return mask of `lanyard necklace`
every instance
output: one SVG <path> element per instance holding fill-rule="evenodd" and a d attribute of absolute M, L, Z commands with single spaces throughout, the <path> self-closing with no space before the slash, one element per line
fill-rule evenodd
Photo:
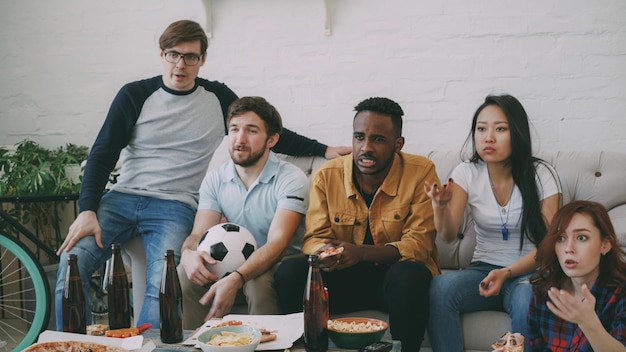
<path fill-rule="evenodd" d="M 490 186 L 496 202 L 498 208 L 498 212 L 501 222 L 501 231 L 503 240 L 508 240 L 509 229 L 508 229 L 507 225 L 509 217 L 509 213 L 511 200 L 514 188 L 514 184 L 508 198 L 504 203 L 506 207 L 502 206 L 498 200 L 493 182 L 488 168 L 487 167 L 488 173 Z M 506 218 L 502 217 L 506 214 Z"/>

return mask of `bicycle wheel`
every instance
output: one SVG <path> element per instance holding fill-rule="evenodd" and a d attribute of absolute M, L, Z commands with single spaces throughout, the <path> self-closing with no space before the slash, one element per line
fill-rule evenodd
<path fill-rule="evenodd" d="M 20 351 L 35 342 L 39 334 L 47 326 L 51 308 L 51 298 L 50 289 L 43 269 L 30 250 L 23 244 L 13 238 L 0 233 L 0 345 L 5 345 L 4 348 L 15 351 Z"/>

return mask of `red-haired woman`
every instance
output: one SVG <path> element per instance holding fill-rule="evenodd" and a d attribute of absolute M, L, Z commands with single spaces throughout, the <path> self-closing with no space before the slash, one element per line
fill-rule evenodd
<path fill-rule="evenodd" d="M 614 228 L 606 210 L 601 204 L 589 201 L 574 201 L 564 206 L 554 215 L 546 237 L 539 246 L 537 257 L 539 268 L 531 280 L 534 294 L 529 311 L 529 341 L 532 351 L 626 351 L 626 270 L 625 253 L 619 246 Z"/>

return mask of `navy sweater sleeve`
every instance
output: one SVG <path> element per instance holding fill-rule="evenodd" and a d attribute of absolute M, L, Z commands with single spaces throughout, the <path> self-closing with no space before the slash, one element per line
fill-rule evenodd
<path fill-rule="evenodd" d="M 285 128 L 284 127 L 277 144 L 271 149 L 275 152 L 296 156 L 325 156 L 327 146 L 315 140 L 305 137 Z"/>

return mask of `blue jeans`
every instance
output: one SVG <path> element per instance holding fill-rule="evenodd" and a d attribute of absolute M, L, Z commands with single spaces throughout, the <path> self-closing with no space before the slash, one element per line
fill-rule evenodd
<path fill-rule="evenodd" d="M 524 336 L 528 336 L 527 316 L 532 293 L 532 288 L 528 281 L 530 274 L 516 277 L 505 281 L 499 295 L 486 298 L 479 294 L 479 284 L 491 270 L 500 268 L 500 267 L 481 262 L 473 262 L 467 269 L 463 270 L 445 273 L 434 278 L 431 283 L 430 290 L 430 313 L 427 331 L 433 351 L 451 352 L 462 351 L 464 345 L 460 314 L 465 313 L 490 310 L 507 312 L 511 316 L 512 322 L 511 331 L 520 333 Z M 499 337 L 498 332 L 493 332 L 498 336 L 494 336 L 494 341 Z M 530 350 L 529 346 L 525 346 L 525 350 Z"/>
<path fill-rule="evenodd" d="M 70 253 L 77 254 L 80 273 L 87 300 L 87 324 L 91 322 L 91 309 L 89 281 L 94 271 L 101 267 L 111 256 L 111 245 L 116 242 L 124 244 L 135 236 L 141 236 L 146 256 L 147 273 L 145 298 L 137 324 L 150 323 L 154 328 L 160 325 L 159 293 L 166 249 L 174 249 L 177 264 L 180 259 L 180 251 L 182 244 L 191 231 L 196 211 L 192 206 L 178 201 L 157 199 L 157 198 L 134 195 L 112 191 L 103 196 L 97 213 L 102 232 L 103 249 L 98 247 L 93 236 L 87 236 L 78 241 L 69 252 L 63 252 L 60 259 L 55 290 L 56 327 L 58 331 L 63 331 L 62 308 L 62 298 L 67 266 L 67 258 Z"/>

